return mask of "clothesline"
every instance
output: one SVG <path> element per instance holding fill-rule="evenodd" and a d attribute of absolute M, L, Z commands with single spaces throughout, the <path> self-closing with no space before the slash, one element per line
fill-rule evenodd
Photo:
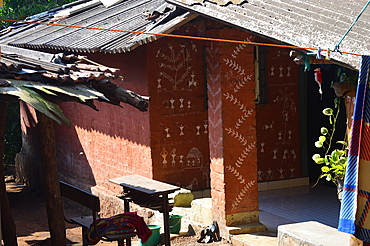
<path fill-rule="evenodd" d="M 38 22 L 28 21 L 22 20 L 0 19 L 0 21 L 15 22 L 34 24 L 67 27 L 76 28 L 89 29 L 106 31 L 110 31 L 130 33 L 138 34 L 151 35 L 169 37 L 178 38 L 182 38 L 198 40 L 210 41 L 221 42 L 234 43 L 251 45 L 264 46 L 284 48 L 298 49 L 311 50 L 317 50 L 320 48 L 304 47 L 300 47 L 288 45 L 273 44 L 267 43 L 252 42 L 248 41 L 234 40 L 213 38 L 190 36 L 172 34 L 156 33 L 145 32 L 135 31 L 123 30 L 107 28 L 91 27 L 64 24 L 54 23 Z M 340 51 L 341 54 L 345 54 L 357 56 L 362 56 L 356 53 Z M 321 49 L 321 51 L 331 51 L 328 49 Z"/>

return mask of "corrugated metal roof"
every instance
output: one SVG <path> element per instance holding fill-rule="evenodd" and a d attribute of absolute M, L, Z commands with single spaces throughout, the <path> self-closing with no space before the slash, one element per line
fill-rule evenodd
<path fill-rule="evenodd" d="M 244 29 L 267 38 L 283 43 L 301 47 L 306 47 L 317 48 L 317 47 L 333 49 L 348 29 L 368 0 L 312 0 L 308 1 L 296 0 L 248 0 L 241 4 L 230 4 L 222 6 L 215 1 L 197 0 L 165 0 L 168 2 L 179 6 L 183 8 L 218 20 Z M 352 29 L 345 38 L 340 46 L 340 50 L 353 53 L 362 54 L 369 54 L 370 48 L 370 42 L 366 41 L 370 31 L 370 7 L 364 11 L 364 12 Z M 360 57 L 351 55 L 342 55 L 332 53 L 332 58 L 336 60 L 351 65 L 359 69 Z"/>
<path fill-rule="evenodd" d="M 240 4 L 244 2 L 246 2 L 246 0 L 208 0 L 210 2 L 212 2 L 222 6 L 222 5 L 226 5 L 230 3 L 235 4 Z M 178 2 L 184 3 L 189 5 L 196 4 L 201 4 L 203 5 L 206 1 L 206 0 L 178 0 Z"/>
<path fill-rule="evenodd" d="M 189 21 L 197 16 L 176 7 L 161 0 L 127 0 L 107 8 L 99 2 L 93 0 L 79 5 L 84 8 L 77 8 L 80 6 L 68 7 L 60 11 L 46 12 L 30 19 L 33 21 L 44 22 L 55 22 L 59 24 L 122 30 L 158 33 L 165 33 L 176 25 L 180 25 Z M 75 52 L 93 52 L 118 53 L 129 51 L 142 44 L 150 42 L 158 38 L 153 35 L 141 35 L 132 33 L 90 29 L 33 24 L 19 24 L 4 30 L 0 33 L 1 43 L 3 44 L 26 48 L 48 48 L 60 50 L 67 50 Z"/>

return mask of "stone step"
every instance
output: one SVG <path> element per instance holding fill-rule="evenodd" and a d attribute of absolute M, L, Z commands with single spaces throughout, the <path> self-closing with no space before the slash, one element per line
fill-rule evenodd
<path fill-rule="evenodd" d="M 231 237 L 231 241 L 232 245 L 237 246 L 277 246 L 278 244 L 278 240 L 276 235 L 277 234 L 272 232 L 266 231 L 262 232 L 260 232 L 249 234 L 244 234 L 232 235 Z"/>
<path fill-rule="evenodd" d="M 280 225 L 278 228 L 278 246 L 298 246 L 302 245 L 309 246 L 346 246 L 350 245 L 350 234 L 344 233 L 339 231 L 335 228 L 325 225 L 315 221 L 308 221 L 310 222 L 292 223 L 294 224 Z"/>

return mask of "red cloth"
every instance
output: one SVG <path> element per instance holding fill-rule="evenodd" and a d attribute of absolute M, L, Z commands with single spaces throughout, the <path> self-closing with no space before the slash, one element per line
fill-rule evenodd
<path fill-rule="evenodd" d="M 97 219 L 97 230 L 99 235 L 102 236 L 106 234 L 117 234 L 132 233 L 136 233 L 137 235 L 142 241 L 144 244 L 152 234 L 152 231 L 148 227 L 144 221 L 142 217 L 138 216 L 136 212 L 125 212 L 127 213 L 120 214 L 107 218 Z M 89 229 L 85 232 L 84 238 L 85 242 L 90 245 L 96 245 L 100 240 L 99 236 L 95 234 L 94 228 L 92 223 Z"/>

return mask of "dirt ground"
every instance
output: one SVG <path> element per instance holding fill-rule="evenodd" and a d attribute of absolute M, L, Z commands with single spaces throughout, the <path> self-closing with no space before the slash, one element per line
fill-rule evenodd
<path fill-rule="evenodd" d="M 27 187 L 17 184 L 14 182 L 7 182 L 7 191 L 13 216 L 16 226 L 18 245 L 21 246 L 27 246 L 31 245 L 36 246 L 51 246 L 48 228 L 47 218 L 44 198 L 41 192 L 30 191 Z M 215 242 L 206 244 L 197 242 L 199 235 L 193 236 L 182 236 L 171 239 L 171 245 L 176 246 L 231 246 L 231 244 L 225 241 Z M 71 245 L 75 246 L 82 245 L 81 228 L 66 223 L 67 229 L 66 233 L 68 241 L 67 245 Z M 65 208 L 66 214 L 71 215 L 75 214 L 78 215 L 76 211 L 72 208 Z M 96 245 L 117 245 L 117 242 L 107 242 L 101 241 Z M 133 238 L 132 245 L 135 246 L 140 246 L 139 240 Z"/>

